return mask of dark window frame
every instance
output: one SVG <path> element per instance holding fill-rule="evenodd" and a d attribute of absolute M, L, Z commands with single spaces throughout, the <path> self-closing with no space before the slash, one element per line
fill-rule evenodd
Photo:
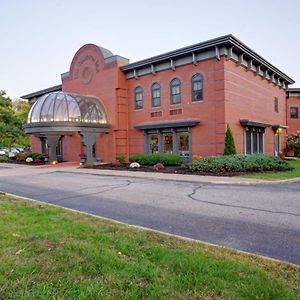
<path fill-rule="evenodd" d="M 251 126 L 247 126 L 245 129 L 244 147 L 245 151 L 244 153 L 247 155 L 251 155 L 257 153 L 264 153 L 264 143 L 265 129 L 260 127 Z"/>
<path fill-rule="evenodd" d="M 198 102 L 203 100 L 203 76 L 199 73 L 198 73 L 194 75 L 193 76 L 191 80 L 192 96 L 192 102 Z M 195 89 L 195 84 L 197 84 L 199 83 L 201 84 L 201 88 L 199 89 Z"/>
<path fill-rule="evenodd" d="M 143 88 L 139 86 L 135 88 L 135 110 L 143 109 Z M 141 96 L 140 100 L 139 97 L 139 96 Z"/>
<path fill-rule="evenodd" d="M 151 95 L 152 107 L 157 107 L 161 106 L 161 85 L 157 82 L 156 82 L 152 84 L 151 89 Z M 156 97 L 155 92 L 159 92 L 159 97 Z M 155 102 L 158 101 L 158 103 Z"/>
<path fill-rule="evenodd" d="M 181 102 L 181 82 L 178 78 L 174 78 L 170 83 L 170 100 L 171 104 L 180 104 Z M 178 87 L 178 93 L 176 90 Z"/>
<path fill-rule="evenodd" d="M 295 106 L 291 107 L 290 108 L 290 119 L 298 119 L 299 117 L 299 111 L 298 107 L 293 107 Z M 295 112 L 293 115 L 292 110 L 293 108 L 295 111 Z"/>

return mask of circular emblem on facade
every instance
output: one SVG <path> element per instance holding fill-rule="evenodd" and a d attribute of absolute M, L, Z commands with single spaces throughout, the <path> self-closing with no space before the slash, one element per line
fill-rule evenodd
<path fill-rule="evenodd" d="M 80 75 L 80 79 L 81 83 L 86 84 L 90 83 L 93 77 L 93 68 L 90 66 L 85 66 L 82 70 Z"/>

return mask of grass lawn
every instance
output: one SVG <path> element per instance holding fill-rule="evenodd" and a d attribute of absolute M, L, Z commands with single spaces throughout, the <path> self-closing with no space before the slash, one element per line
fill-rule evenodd
<path fill-rule="evenodd" d="M 294 170 L 290 171 L 279 172 L 261 173 L 255 173 L 243 175 L 240 177 L 253 178 L 267 180 L 280 180 L 298 178 L 296 177 L 300 178 L 300 160 L 295 160 L 297 161 L 289 161 L 289 162 L 294 168 Z"/>
<path fill-rule="evenodd" d="M 138 229 L 78 213 L 72 212 L 43 204 L 36 203 L 2 195 L 0 199 L 0 299 L 281 299 L 300 299 L 300 268 L 224 249 L 187 241 L 152 232 Z"/>

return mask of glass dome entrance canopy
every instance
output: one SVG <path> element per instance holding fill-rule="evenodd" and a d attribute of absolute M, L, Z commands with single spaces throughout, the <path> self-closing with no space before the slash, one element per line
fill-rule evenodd
<path fill-rule="evenodd" d="M 53 93 L 46 94 L 40 97 L 31 108 L 28 117 L 27 124 L 48 122 L 65 122 L 107 124 L 107 117 L 104 108 L 98 99 L 91 97 L 70 94 L 63 92 L 51 92 Z"/>

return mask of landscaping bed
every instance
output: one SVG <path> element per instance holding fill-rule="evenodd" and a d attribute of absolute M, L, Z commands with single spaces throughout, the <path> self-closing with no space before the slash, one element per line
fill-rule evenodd
<path fill-rule="evenodd" d="M 157 155 L 159 154 L 151 155 L 143 154 L 141 155 L 136 155 L 129 158 L 131 163 L 122 163 L 117 160 L 109 164 L 103 164 L 95 166 L 91 168 L 125 171 L 129 171 L 138 172 L 136 171 L 167 173 L 178 174 L 216 176 L 235 176 L 253 173 L 275 173 L 284 171 L 289 172 L 295 168 L 287 162 L 280 159 L 280 158 L 263 154 L 258 154 L 249 156 L 243 155 L 232 155 L 213 157 L 200 158 L 194 159 L 189 165 L 183 164 L 180 157 L 173 155 Z M 92 166 L 85 166 L 89 168 Z"/>

